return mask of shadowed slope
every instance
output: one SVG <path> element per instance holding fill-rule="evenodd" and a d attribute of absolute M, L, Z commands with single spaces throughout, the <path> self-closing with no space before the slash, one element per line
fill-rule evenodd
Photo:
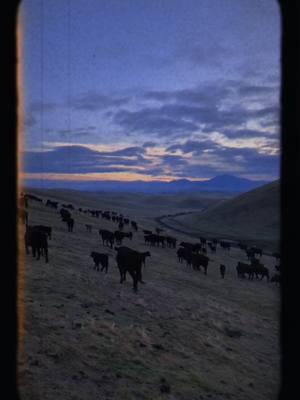
<path fill-rule="evenodd" d="M 275 181 L 262 187 L 243 194 L 232 199 L 226 200 L 210 208 L 206 211 L 202 213 L 194 213 L 190 215 L 179 216 L 167 222 L 195 232 L 206 232 L 212 234 L 240 240 L 252 240 L 260 242 L 269 247 L 276 247 L 279 239 L 280 229 L 280 211 L 279 204 L 280 200 L 279 185 L 279 181 Z"/>

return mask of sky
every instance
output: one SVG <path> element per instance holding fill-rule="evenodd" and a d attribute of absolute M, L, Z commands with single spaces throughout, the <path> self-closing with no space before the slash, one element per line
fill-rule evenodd
<path fill-rule="evenodd" d="M 279 105 L 280 83 L 280 17 L 277 0 L 23 0 L 20 8 L 22 32 L 25 129 L 23 143 L 24 177 L 29 179 L 62 180 L 156 180 L 167 181 L 177 179 L 206 180 L 218 175 L 229 174 L 250 179 L 271 181 L 279 178 L 280 159 Z"/>

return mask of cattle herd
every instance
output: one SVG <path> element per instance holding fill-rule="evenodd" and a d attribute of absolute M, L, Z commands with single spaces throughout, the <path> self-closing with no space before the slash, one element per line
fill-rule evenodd
<path fill-rule="evenodd" d="M 137 292 L 139 283 L 144 283 L 142 276 L 142 268 L 146 263 L 146 258 L 151 256 L 150 251 L 142 252 L 121 245 L 125 238 L 132 240 L 133 232 L 123 232 L 124 226 L 131 227 L 136 233 L 139 229 L 137 222 L 129 219 L 122 214 L 115 211 L 107 211 L 78 208 L 79 213 L 87 214 L 95 218 L 101 218 L 117 225 L 118 229 L 112 230 L 102 229 L 98 230 L 103 245 L 116 251 L 116 261 L 120 275 L 120 284 L 125 280 L 127 271 L 133 280 L 133 290 Z M 74 211 L 75 207 L 71 204 L 61 204 L 59 209 L 59 202 L 48 199 L 44 203 L 43 199 L 31 194 L 22 194 L 19 200 L 18 214 L 26 228 L 24 238 L 26 255 L 31 247 L 33 257 L 39 260 L 42 255 L 48 264 L 49 259 L 48 242 L 52 237 L 52 228 L 48 226 L 28 224 L 28 201 L 35 201 L 43 203 L 48 207 L 58 210 L 62 222 L 66 223 L 67 231 L 72 233 L 75 225 L 75 221 L 70 210 Z M 195 271 L 199 271 L 203 268 L 204 274 L 207 275 L 208 266 L 211 259 L 208 255 L 215 254 L 218 248 L 229 252 L 232 246 L 231 242 L 214 238 L 209 240 L 203 237 L 199 237 L 199 242 L 195 243 L 185 242 L 180 242 L 176 252 L 180 264 L 184 263 Z M 243 243 L 238 243 L 238 247 L 245 252 L 249 263 L 239 261 L 236 267 L 237 277 L 241 279 L 248 277 L 249 280 L 266 278 L 269 282 L 281 283 L 281 272 L 280 263 L 275 267 L 276 272 L 271 278 L 268 269 L 260 261 L 263 251 L 256 247 L 250 247 Z M 176 249 L 177 239 L 171 236 L 162 235 L 163 230 L 157 227 L 154 232 L 150 230 L 143 230 L 145 246 Z M 94 263 L 94 268 L 99 272 L 99 263 L 102 271 L 108 272 L 110 254 L 91 251 L 90 256 Z M 225 279 L 226 266 L 220 263 L 220 272 L 221 278 Z M 88 233 L 92 233 L 92 224 L 84 224 Z M 272 253 L 277 262 L 280 258 L 280 253 Z"/>

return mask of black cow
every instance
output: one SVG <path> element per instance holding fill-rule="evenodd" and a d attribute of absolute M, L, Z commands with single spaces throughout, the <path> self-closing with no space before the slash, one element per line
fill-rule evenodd
<path fill-rule="evenodd" d="M 261 277 L 261 281 L 265 276 L 268 281 L 269 281 L 269 272 L 268 268 L 266 268 L 263 264 L 257 263 L 251 266 L 253 271 L 253 275 L 254 273 L 257 279 L 260 274 Z"/>
<path fill-rule="evenodd" d="M 36 225 L 34 226 L 33 227 L 33 228 L 42 232 L 46 233 L 49 239 L 52 239 L 52 227 L 41 225 Z"/>
<path fill-rule="evenodd" d="M 204 268 L 204 272 L 206 276 L 207 274 L 207 270 L 209 259 L 208 257 L 202 254 L 196 254 L 192 253 L 191 256 L 191 263 L 194 270 L 200 270 L 200 266 L 201 266 Z"/>
<path fill-rule="evenodd" d="M 225 276 L 226 266 L 222 264 L 220 264 L 220 273 L 223 280 Z"/>
<path fill-rule="evenodd" d="M 67 223 L 68 232 L 73 232 L 74 223 L 74 219 L 71 217 L 65 217 L 62 219 L 64 220 L 62 221 Z"/>
<path fill-rule="evenodd" d="M 185 260 L 187 265 L 191 265 L 192 255 L 193 254 L 191 250 L 187 248 L 183 247 L 180 247 L 177 251 L 178 261 L 181 263 L 183 263 L 183 260 Z"/>
<path fill-rule="evenodd" d="M 131 221 L 131 225 L 134 230 L 135 228 L 135 231 L 138 231 L 138 227 L 136 222 L 135 221 Z"/>
<path fill-rule="evenodd" d="M 116 241 L 117 244 L 121 244 L 123 239 L 126 237 L 128 237 L 131 241 L 133 236 L 132 232 L 127 232 L 115 231 L 114 234 Z"/>
<path fill-rule="evenodd" d="M 105 244 L 111 247 L 112 249 L 115 239 L 114 233 L 108 230 L 99 229 L 99 235 L 101 235 L 103 244 L 104 246 Z"/>
<path fill-rule="evenodd" d="M 176 245 L 177 239 L 169 236 L 166 237 L 167 245 L 168 247 L 172 248 L 176 248 Z"/>
<path fill-rule="evenodd" d="M 142 264 L 147 256 L 151 256 L 149 252 L 141 253 L 127 247 L 115 247 L 117 254 L 116 259 L 120 274 L 120 284 L 126 279 L 126 272 L 128 271 L 131 276 L 133 280 L 133 289 L 136 293 L 138 289 L 138 282 L 144 283 L 142 279 Z"/>
<path fill-rule="evenodd" d="M 250 279 L 252 278 L 253 280 L 253 269 L 251 266 L 251 265 L 241 262 L 238 262 L 236 269 L 237 270 L 237 274 L 238 278 L 244 278 L 246 273 L 247 275 L 248 273 L 248 278 Z"/>
<path fill-rule="evenodd" d="M 98 253 L 96 252 L 91 252 L 90 257 L 92 257 L 95 264 L 94 267 L 98 272 L 99 270 L 99 263 L 100 263 L 102 267 L 101 270 L 102 272 L 105 268 L 105 273 L 109 272 L 108 271 L 109 262 L 108 260 L 109 254 Z"/>
<path fill-rule="evenodd" d="M 47 198 L 46 206 L 49 207 L 56 209 L 58 208 L 58 202 L 56 201 L 52 201 L 48 199 Z"/>
<path fill-rule="evenodd" d="M 85 226 L 87 230 L 87 232 L 92 232 L 92 225 L 88 224 L 85 224 Z"/>
<path fill-rule="evenodd" d="M 45 260 L 47 264 L 49 260 L 48 257 L 48 249 L 47 234 L 33 227 L 29 226 L 28 225 L 24 236 L 25 248 L 27 254 L 29 254 L 29 247 L 33 248 L 32 249 L 32 253 L 33 257 L 37 256 L 37 260 L 39 260 L 42 253 L 45 257 Z"/>
<path fill-rule="evenodd" d="M 190 250 L 191 251 L 199 252 L 201 250 L 202 246 L 200 243 L 192 243 L 186 242 L 182 242 L 178 245 L 181 246 Z"/>
<path fill-rule="evenodd" d="M 232 245 L 228 242 L 224 241 L 220 241 L 220 246 L 224 249 L 230 250 L 231 246 Z"/>
<path fill-rule="evenodd" d="M 62 220 L 69 218 L 73 217 L 72 216 L 71 213 L 67 210 L 63 208 L 61 208 L 60 211 L 60 213 Z"/>
<path fill-rule="evenodd" d="M 258 254 L 261 258 L 262 254 L 262 250 L 261 249 L 256 247 L 252 247 L 251 249 L 250 247 L 250 251 L 255 255 Z"/>

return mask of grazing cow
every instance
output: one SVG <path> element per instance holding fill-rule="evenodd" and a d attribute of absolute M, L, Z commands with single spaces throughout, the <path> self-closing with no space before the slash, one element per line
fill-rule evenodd
<path fill-rule="evenodd" d="M 253 274 L 255 274 L 257 279 L 258 279 L 258 275 L 261 275 L 261 281 L 265 276 L 268 281 L 269 281 L 269 272 L 268 268 L 267 268 L 262 264 L 258 263 L 251 265 L 253 272 Z"/>
<path fill-rule="evenodd" d="M 47 198 L 46 206 L 49 207 L 56 209 L 58 208 L 58 202 L 52 201 L 48 199 Z"/>
<path fill-rule="evenodd" d="M 248 260 L 256 259 L 255 258 L 255 250 L 254 252 L 253 248 L 248 249 L 248 248 L 244 251 L 246 251 L 246 253 Z"/>
<path fill-rule="evenodd" d="M 85 224 L 85 226 L 87 230 L 87 232 L 92 232 L 92 225 L 88 224 Z"/>
<path fill-rule="evenodd" d="M 133 289 L 136 293 L 138 289 L 138 282 L 144 283 L 142 280 L 142 264 L 147 256 L 151 256 L 149 252 L 141 253 L 127 247 L 115 247 L 117 254 L 116 259 L 120 274 L 120 284 L 126 279 L 126 272 L 128 271 L 131 276 L 133 280 Z"/>
<path fill-rule="evenodd" d="M 220 241 L 220 245 L 223 249 L 227 249 L 230 250 L 231 246 L 229 242 L 224 241 Z"/>
<path fill-rule="evenodd" d="M 138 231 L 138 227 L 136 222 L 135 221 L 131 221 L 131 225 L 134 230 L 135 228 L 135 231 Z"/>
<path fill-rule="evenodd" d="M 186 242 L 182 242 L 178 245 L 181 246 L 190 250 L 190 251 L 194 251 L 198 252 L 200 251 L 202 247 L 200 243 L 192 243 Z"/>
<path fill-rule="evenodd" d="M 114 234 L 116 241 L 117 244 L 122 244 L 122 240 L 126 237 L 128 237 L 131 241 L 133 236 L 132 232 L 127 232 L 115 231 Z"/>
<path fill-rule="evenodd" d="M 92 257 L 95 264 L 94 267 L 98 272 L 99 270 L 99 263 L 100 263 L 102 267 L 101 270 L 102 272 L 105 268 L 105 273 L 109 272 L 108 271 L 109 262 L 108 261 L 109 254 L 105 254 L 96 252 L 91 252 L 90 257 Z"/>
<path fill-rule="evenodd" d="M 161 244 L 163 248 L 165 245 L 165 238 L 166 237 L 155 234 L 151 234 L 149 235 L 145 235 L 144 238 L 146 244 L 149 243 L 151 244 L 149 245 L 155 245 L 159 246 Z"/>
<path fill-rule="evenodd" d="M 202 254 L 193 254 L 192 252 L 191 257 L 191 263 L 194 270 L 200 270 L 200 266 L 201 266 L 204 268 L 204 272 L 206 276 L 207 274 L 207 270 L 209 259 L 208 257 Z"/>
<path fill-rule="evenodd" d="M 155 234 L 147 234 L 149 235 L 145 235 L 144 238 L 146 244 L 149 243 L 151 244 L 149 245 L 155 245 L 157 242 L 157 235 Z"/>
<path fill-rule="evenodd" d="M 223 280 L 225 276 L 226 266 L 222 264 L 220 264 L 220 273 Z"/>
<path fill-rule="evenodd" d="M 45 257 L 45 261 L 47 264 L 49 260 L 48 257 L 48 249 L 47 234 L 33 227 L 29 226 L 28 225 L 24 236 L 25 248 L 27 254 L 29 254 L 29 247 L 33 248 L 32 249 L 32 253 L 33 257 L 37 256 L 37 260 L 39 260 L 42 253 Z"/>
<path fill-rule="evenodd" d="M 73 232 L 74 223 L 74 219 L 71 217 L 63 217 L 63 222 L 66 222 L 67 224 L 68 232 Z"/>
<path fill-rule="evenodd" d="M 70 218 L 72 217 L 71 213 L 67 210 L 63 208 L 60 209 L 60 214 L 63 221 L 64 221 L 64 219 Z"/>
<path fill-rule="evenodd" d="M 109 247 L 113 248 L 113 246 L 115 239 L 114 233 L 108 230 L 99 229 L 99 234 L 100 236 L 101 234 L 103 245 L 111 246 Z"/>
<path fill-rule="evenodd" d="M 186 260 L 188 264 L 188 259 L 190 259 L 190 257 L 191 253 L 189 249 L 182 247 L 180 247 L 177 251 L 178 261 L 181 263 L 183 263 L 183 260 Z"/>
<path fill-rule="evenodd" d="M 242 262 L 238 262 L 236 269 L 237 270 L 237 274 L 238 278 L 244 278 L 246 273 L 247 275 L 248 273 L 248 278 L 251 279 L 253 279 L 253 270 L 251 266 L 251 265 Z"/>
<path fill-rule="evenodd" d="M 49 239 L 51 240 L 52 238 L 52 227 L 41 225 L 37 225 L 33 226 L 33 228 L 42 232 L 46 233 Z"/>
<path fill-rule="evenodd" d="M 178 239 L 168 236 L 166 238 L 167 243 L 167 247 L 174 248 L 176 248 L 176 244 L 177 240 Z"/>
<path fill-rule="evenodd" d="M 257 254 L 261 257 L 262 255 L 262 251 L 261 249 L 256 247 L 252 247 L 250 250 L 254 255 Z"/>

